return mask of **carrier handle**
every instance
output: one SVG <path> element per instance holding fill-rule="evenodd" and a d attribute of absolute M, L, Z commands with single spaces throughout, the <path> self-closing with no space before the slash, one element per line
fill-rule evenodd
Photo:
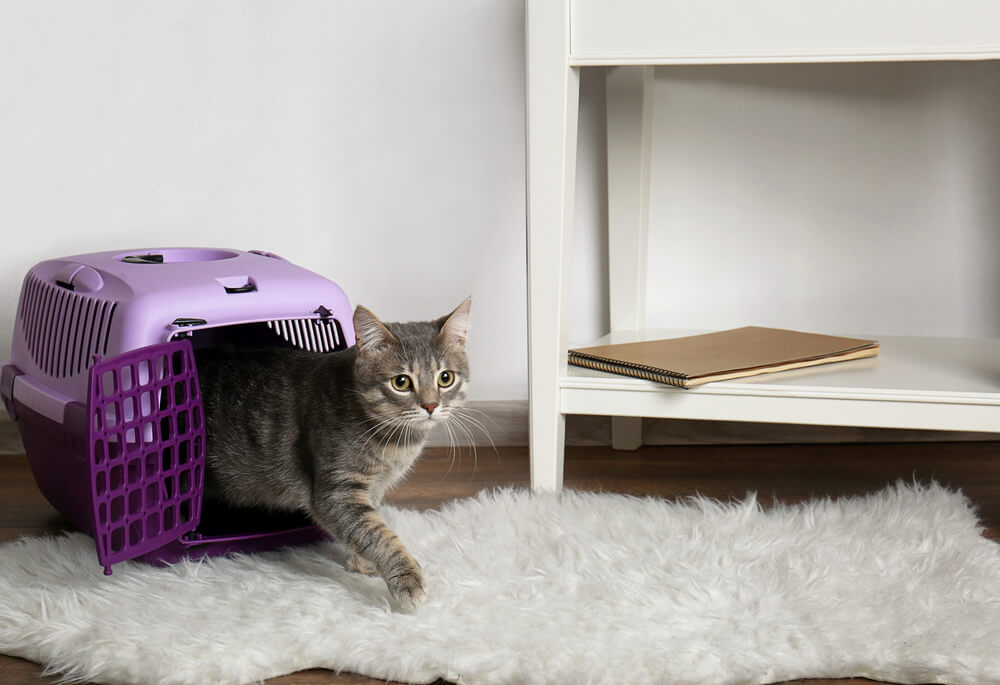
<path fill-rule="evenodd" d="M 145 255 L 130 255 L 122 258 L 121 262 L 136 264 L 160 264 L 164 263 L 164 256 L 161 254 L 147 254 Z"/>

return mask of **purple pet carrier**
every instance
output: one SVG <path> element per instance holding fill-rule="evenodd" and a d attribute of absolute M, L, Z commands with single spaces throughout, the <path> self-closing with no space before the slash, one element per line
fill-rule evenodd
<path fill-rule="evenodd" d="M 32 268 L 24 279 L 14 329 L 11 360 L 2 364 L 0 389 L 7 411 L 17 422 L 33 474 L 42 493 L 63 516 L 95 538 L 99 560 L 109 574 L 113 564 L 130 558 L 165 564 L 186 557 L 261 550 L 320 539 L 323 533 L 305 517 L 231 508 L 204 497 L 206 438 L 194 350 L 210 347 L 288 346 L 327 353 L 354 345 L 351 307 L 343 291 L 331 281 L 269 253 L 216 249 L 174 248 L 95 253 L 45 261 Z"/>

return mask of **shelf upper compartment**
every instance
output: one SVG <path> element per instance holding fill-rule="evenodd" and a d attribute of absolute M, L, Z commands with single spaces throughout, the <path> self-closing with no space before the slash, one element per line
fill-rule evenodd
<path fill-rule="evenodd" d="M 928 0 L 917 4 L 907 0 L 721 0 L 714 2 L 691 0 L 570 0 L 571 64 L 667 64 L 690 63 L 866 61 L 941 59 L 1000 59 L 1000 4 L 992 0 Z"/>
<path fill-rule="evenodd" d="M 592 414 L 773 421 L 779 415 L 786 422 L 867 426 L 888 426 L 1000 432 L 1000 340 L 987 339 L 869 336 L 882 344 L 877 358 L 838 363 L 707 384 L 686 390 L 637 379 L 570 366 L 560 380 L 563 411 L 569 414 Z M 651 330 L 639 332 L 617 332 L 594 343 L 604 344 L 689 335 L 693 331 Z M 818 401 L 809 403 L 794 402 L 802 397 Z M 789 404 L 775 413 L 776 403 Z"/>

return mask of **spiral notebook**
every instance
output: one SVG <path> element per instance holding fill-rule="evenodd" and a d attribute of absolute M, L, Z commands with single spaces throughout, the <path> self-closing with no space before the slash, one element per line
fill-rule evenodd
<path fill-rule="evenodd" d="M 706 383 L 876 356 L 879 350 L 878 341 L 842 337 L 772 328 L 750 326 L 740 328 L 683 337 L 573 349 L 569 351 L 569 364 L 655 381 L 683 388 L 689 388 Z"/>

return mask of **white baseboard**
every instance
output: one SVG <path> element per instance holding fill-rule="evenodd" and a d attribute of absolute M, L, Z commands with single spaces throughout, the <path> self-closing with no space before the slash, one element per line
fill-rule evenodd
<path fill-rule="evenodd" d="M 760 423 L 725 421 L 702 421 L 671 419 L 645 419 L 643 423 L 643 444 L 652 445 L 826 443 L 972 441 L 999 440 L 1000 436 L 989 433 L 956 432 Z M 498 446 L 523 446 L 528 444 L 528 402 L 524 400 L 469 402 L 472 414 L 488 427 L 494 443 Z M 610 446 L 611 442 L 611 417 L 574 415 L 567 418 L 566 441 L 568 445 Z M 432 444 L 448 446 L 447 435 L 432 436 Z"/>
<path fill-rule="evenodd" d="M 928 431 L 715 421 L 648 419 L 643 421 L 643 445 L 741 444 L 970 441 L 1000 440 L 996 434 L 982 433 Z M 468 403 L 466 415 L 480 425 L 468 420 L 462 422 L 470 433 L 453 429 L 457 445 L 471 445 L 470 434 L 477 445 L 489 445 L 522 447 L 528 444 L 528 400 L 504 401 L 475 401 Z M 568 445 L 610 446 L 611 442 L 611 422 L 608 416 L 568 416 L 566 439 Z M 23 453 L 16 425 L 0 410 L 0 455 Z M 446 431 L 439 430 L 431 434 L 430 446 L 448 446 L 452 444 Z"/>

